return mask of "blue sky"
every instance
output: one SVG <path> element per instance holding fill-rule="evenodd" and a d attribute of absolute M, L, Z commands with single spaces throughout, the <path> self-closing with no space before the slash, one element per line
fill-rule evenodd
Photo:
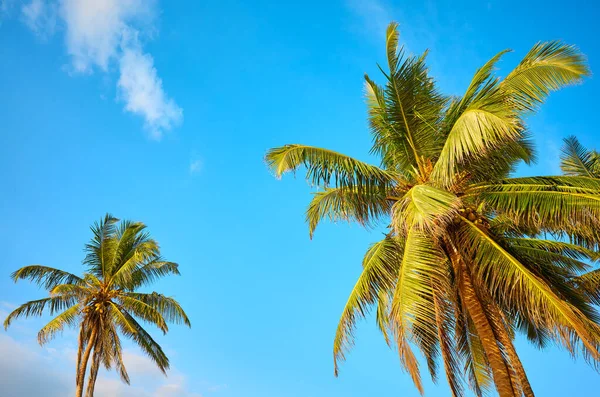
<path fill-rule="evenodd" d="M 403 42 L 412 53 L 429 48 L 431 72 L 445 93 L 461 94 L 476 68 L 503 48 L 515 50 L 502 61 L 500 73 L 510 70 L 537 40 L 560 39 L 577 45 L 588 57 L 592 71 L 600 69 L 598 7 L 591 2 L 495 1 L 490 2 L 347 0 L 294 2 L 224 0 L 195 2 L 124 0 L 0 0 L 0 179 L 3 183 L 0 198 L 0 316 L 18 304 L 44 294 L 26 283 L 13 285 L 7 274 L 32 262 L 79 272 L 90 225 L 107 212 L 146 223 L 168 259 L 180 263 L 183 276 L 158 282 L 155 289 L 178 298 L 192 319 L 193 329 L 174 326 L 166 338 L 158 337 L 171 356 L 173 368 L 168 379 L 160 376 L 134 348 L 127 351 L 133 387 L 121 386 L 111 375 L 101 374 L 99 396 L 185 397 L 328 396 L 418 395 L 393 352 L 388 350 L 371 320 L 360 323 L 356 345 L 336 380 L 333 376 L 332 339 L 341 310 L 360 270 L 361 256 L 380 233 L 342 224 L 322 224 L 310 242 L 303 214 L 311 194 L 301 175 L 274 180 L 262 160 L 266 149 L 291 142 L 323 146 L 367 160 L 370 140 L 366 124 L 362 74 L 380 78 L 375 64 L 384 60 L 383 32 L 390 19 L 400 22 Z M 71 383 L 75 334 L 69 332 L 42 349 L 34 342 L 39 320 L 26 320 L 0 334 L 0 382 L 8 396 L 66 395 Z M 600 85 L 594 76 L 583 84 L 552 95 L 540 113 L 529 120 L 540 154 L 537 166 L 521 169 L 520 174 L 556 174 L 561 137 L 575 133 L 586 146 L 598 147 L 595 97 Z M 600 377 L 581 360 L 575 363 L 566 353 L 552 348 L 541 352 L 519 340 L 517 346 L 535 391 L 542 396 L 589 395 L 596 393 Z M 425 383 L 427 396 L 447 396 L 447 386 Z"/>

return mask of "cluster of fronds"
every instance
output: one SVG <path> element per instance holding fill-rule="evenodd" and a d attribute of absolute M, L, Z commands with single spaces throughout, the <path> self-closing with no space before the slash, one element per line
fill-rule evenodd
<path fill-rule="evenodd" d="M 36 265 L 26 266 L 14 272 L 11 277 L 16 281 L 25 279 L 35 282 L 49 292 L 50 297 L 25 303 L 13 311 L 4 322 L 5 329 L 18 317 L 39 316 L 47 309 L 51 315 L 60 313 L 38 332 L 38 342 L 43 345 L 67 327 L 79 327 L 79 345 L 76 376 L 77 396 L 82 396 L 85 375 L 89 367 L 89 378 L 86 395 L 92 397 L 96 379 L 101 364 L 108 369 L 115 367 L 124 382 L 129 383 L 129 377 L 123 362 L 120 333 L 134 341 L 158 367 L 164 373 L 169 367 L 169 360 L 160 346 L 136 319 L 155 325 L 165 334 L 168 330 L 167 322 L 190 324 L 188 317 L 178 303 L 172 298 L 156 293 L 139 293 L 135 290 L 149 284 L 161 277 L 179 273 L 177 264 L 162 260 L 157 242 L 150 238 L 143 223 L 123 221 L 119 224 L 117 218 L 107 215 L 104 219 L 92 227 L 93 237 L 90 243 L 85 246 L 87 254 L 84 261 L 88 271 L 82 277 L 57 269 Z"/>
<path fill-rule="evenodd" d="M 574 139 L 568 140 L 563 160 L 564 176 L 518 178 L 510 177 L 519 161 L 531 162 L 535 157 L 523 118 L 537 109 L 550 92 L 579 82 L 589 74 L 584 57 L 574 47 L 558 42 L 538 43 L 503 80 L 493 75 L 495 64 L 508 51 L 502 51 L 478 70 L 462 98 L 442 96 L 428 72 L 425 56 L 406 56 L 398 45 L 397 25 L 391 24 L 387 32 L 388 72 L 384 72 L 386 82 L 381 87 L 366 75 L 366 92 L 370 127 L 373 138 L 372 152 L 382 159 L 378 167 L 332 151 L 301 145 L 288 145 L 270 150 L 265 159 L 277 177 L 305 165 L 310 183 L 324 188 L 316 193 L 306 212 L 311 234 L 322 219 L 354 221 L 366 226 L 381 225 L 390 227 L 385 238 L 371 247 L 363 260 L 363 270 L 344 308 L 334 341 L 335 373 L 352 344 L 356 321 L 375 307 L 377 323 L 387 342 L 398 350 L 401 363 L 423 393 L 419 363 L 413 350 L 420 349 L 435 380 L 440 362 L 454 396 L 463 396 L 466 382 L 478 397 L 494 386 L 502 397 L 534 395 L 513 343 L 515 332 L 523 332 L 535 345 L 544 346 L 551 340 L 560 343 L 573 354 L 580 353 L 593 364 L 599 362 L 600 333 L 599 316 L 592 304 L 600 300 L 600 272 L 590 271 L 590 264 L 598 260 L 600 213 L 600 168 L 597 153 L 584 150 Z"/>

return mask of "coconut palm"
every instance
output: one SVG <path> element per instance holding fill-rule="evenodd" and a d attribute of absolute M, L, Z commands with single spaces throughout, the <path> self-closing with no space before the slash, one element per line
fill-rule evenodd
<path fill-rule="evenodd" d="M 83 262 L 88 270 L 80 277 L 58 269 L 37 265 L 23 267 L 12 274 L 13 280 L 29 279 L 49 291 L 49 297 L 25 303 L 13 311 L 4 322 L 5 329 L 18 317 L 40 316 L 46 308 L 50 314 L 60 313 L 39 331 L 38 340 L 41 345 L 45 344 L 66 327 L 79 327 L 79 333 L 76 376 L 76 397 L 82 397 L 86 372 L 91 359 L 86 396 L 93 396 L 98 370 L 102 364 L 107 369 L 115 367 L 123 381 L 129 384 L 129 377 L 123 362 L 120 334 L 134 341 L 158 367 L 165 375 L 169 365 L 169 360 L 159 345 L 135 318 L 157 326 L 165 335 L 168 330 L 167 322 L 190 324 L 188 317 L 175 299 L 154 292 L 148 293 L 135 292 L 140 288 L 149 284 L 161 277 L 179 273 L 177 264 L 163 260 L 157 242 L 150 237 L 143 222 L 120 221 L 107 214 L 103 219 L 92 227 L 93 237 L 85 248 L 87 254 Z"/>
<path fill-rule="evenodd" d="M 372 245 L 363 259 L 363 270 L 342 312 L 333 347 L 335 373 L 354 341 L 355 322 L 374 308 L 376 322 L 388 344 L 398 349 L 401 364 L 409 373 L 419 391 L 423 393 L 419 362 L 413 350 L 419 348 L 435 381 L 440 361 L 453 396 L 463 396 L 465 380 L 478 397 L 494 386 L 502 397 L 534 394 L 513 343 L 515 332 L 521 332 L 539 347 L 556 340 L 574 354 L 580 352 L 593 363 L 599 359 L 600 328 L 590 295 L 577 286 L 576 278 L 597 258 L 595 229 L 600 221 L 600 180 L 577 176 L 535 177 L 510 177 L 519 161 L 532 162 L 534 155 L 523 118 L 539 107 L 551 91 L 579 82 L 589 73 L 583 56 L 573 47 L 559 42 L 537 43 L 514 69 L 501 80 L 493 75 L 494 64 L 508 51 L 501 52 L 477 70 L 463 97 L 450 97 L 440 94 L 426 67 L 426 54 L 408 57 L 399 46 L 397 25 L 392 22 L 387 31 L 387 72 L 381 68 L 386 81 L 382 87 L 365 75 L 369 122 L 373 140 L 372 154 L 380 158 L 379 167 L 327 149 L 296 144 L 270 149 L 265 160 L 277 177 L 305 165 L 309 182 L 322 188 L 315 193 L 306 213 L 311 238 L 321 219 L 353 221 L 365 226 L 386 226 L 386 237 Z"/>

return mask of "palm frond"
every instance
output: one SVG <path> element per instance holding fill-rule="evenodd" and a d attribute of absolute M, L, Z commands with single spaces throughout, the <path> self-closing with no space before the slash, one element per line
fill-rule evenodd
<path fill-rule="evenodd" d="M 514 302 L 520 312 L 538 326 L 553 330 L 554 338 L 561 341 L 569 350 L 573 351 L 572 340 L 579 339 L 592 356 L 598 357 L 596 346 L 597 341 L 594 335 L 590 333 L 590 321 L 577 309 L 555 294 L 552 288 L 506 250 L 487 232 L 463 217 L 459 234 L 461 239 L 459 246 L 465 250 L 464 255 L 469 258 L 474 267 L 477 278 L 482 281 L 492 296 L 499 301 Z"/>
<path fill-rule="evenodd" d="M 21 268 L 11 274 L 11 278 L 15 281 L 27 279 L 39 285 L 48 290 L 50 290 L 60 284 L 82 284 L 83 280 L 77 276 L 68 272 L 53 268 L 39 265 L 29 265 Z"/>
<path fill-rule="evenodd" d="M 600 178 L 600 162 L 594 152 L 589 151 L 579 143 L 576 137 L 571 136 L 564 139 L 564 145 L 562 149 L 561 160 L 561 169 L 564 174 L 574 176 L 581 176 L 593 178 Z"/>
<path fill-rule="evenodd" d="M 512 101 L 516 103 L 520 109 L 530 111 L 534 110 L 545 100 L 549 93 L 569 85 L 580 83 L 583 78 L 590 75 L 585 58 L 575 46 L 565 44 L 559 41 L 538 42 L 529 52 L 512 72 L 508 74 L 502 83 L 501 88 L 508 93 Z"/>
<path fill-rule="evenodd" d="M 325 188 L 325 190 L 314 193 L 313 198 L 306 212 L 306 218 L 309 225 L 309 231 L 311 239 L 317 226 L 323 218 L 328 218 L 332 221 L 355 221 L 365 227 L 371 226 L 375 224 L 383 217 L 389 214 L 391 207 L 391 202 L 388 198 L 389 189 L 381 189 L 377 187 L 363 188 L 358 187 L 346 188 L 338 187 L 340 188 Z"/>
<path fill-rule="evenodd" d="M 78 322 L 82 307 L 81 304 L 75 304 L 57 316 L 42 328 L 38 333 L 38 342 L 42 345 L 46 343 L 54 337 L 57 332 L 62 332 L 65 326 L 74 326 Z"/>
<path fill-rule="evenodd" d="M 344 361 L 346 353 L 352 346 L 354 342 L 354 331 L 357 320 L 365 317 L 371 306 L 376 303 L 380 295 L 390 291 L 393 287 L 399 265 L 402 248 L 397 241 L 390 237 L 386 238 L 372 245 L 365 255 L 363 262 L 363 270 L 351 293 L 342 313 L 336 332 L 334 343 L 334 370 L 336 377 L 338 373 L 338 365 L 340 361 Z"/>
<path fill-rule="evenodd" d="M 304 145 L 285 145 L 285 146 L 269 150 L 266 155 L 266 162 L 279 179 L 285 172 L 294 172 L 299 167 L 304 165 L 307 169 L 307 179 L 315 185 L 329 186 L 333 184 L 335 187 L 394 186 L 397 175 L 342 154 L 328 150 Z"/>
<path fill-rule="evenodd" d="M 28 302 L 20 306 L 11 312 L 4 321 L 4 328 L 7 329 L 14 320 L 20 317 L 42 316 L 44 309 L 48 307 L 50 314 L 66 309 L 76 304 L 77 300 L 72 296 L 54 296 L 47 298 L 41 299 Z"/>
<path fill-rule="evenodd" d="M 421 231 L 433 232 L 435 229 L 442 230 L 443 225 L 448 223 L 456 214 L 457 210 L 461 203 L 458 197 L 448 191 L 440 189 L 430 185 L 420 184 L 412 187 L 405 195 L 403 199 L 394 204 L 392 223 L 397 233 L 401 234 L 405 234 L 408 229 L 415 228 Z"/>
<path fill-rule="evenodd" d="M 184 311 L 177 301 L 174 298 L 165 296 L 155 292 L 147 293 L 123 292 L 121 296 L 133 299 L 142 303 L 154 309 L 168 322 L 179 324 L 184 324 L 189 327 L 191 324 L 189 319 Z"/>

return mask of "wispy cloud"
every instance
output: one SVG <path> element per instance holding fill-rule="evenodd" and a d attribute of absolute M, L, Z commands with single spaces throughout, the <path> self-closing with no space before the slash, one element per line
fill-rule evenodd
<path fill-rule="evenodd" d="M 22 5 L 21 10 L 23 22 L 36 34 L 43 38 L 50 36 L 54 33 L 56 27 L 57 9 L 57 5 L 52 2 L 44 0 L 33 0 L 29 3 Z"/>
<path fill-rule="evenodd" d="M 154 21 L 156 12 L 156 0 L 28 0 L 21 8 L 22 20 L 35 33 L 44 37 L 55 31 L 64 31 L 66 50 L 71 60 L 69 68 L 73 74 L 90 74 L 98 71 L 108 74 L 114 69 L 110 66 L 116 65 L 119 75 L 117 86 L 117 97 L 124 105 L 124 109 L 143 118 L 145 127 L 153 138 L 160 139 L 165 132 L 180 124 L 183 118 L 183 110 L 165 92 L 162 81 L 154 65 L 154 58 L 144 51 L 141 37 L 146 38 L 152 37 L 155 32 Z M 2 7 L 9 7 L 6 2 L 12 0 L 3 0 Z"/>
<path fill-rule="evenodd" d="M 190 161 L 189 170 L 190 174 L 195 174 L 201 171 L 202 167 L 202 160 L 195 157 Z"/>

